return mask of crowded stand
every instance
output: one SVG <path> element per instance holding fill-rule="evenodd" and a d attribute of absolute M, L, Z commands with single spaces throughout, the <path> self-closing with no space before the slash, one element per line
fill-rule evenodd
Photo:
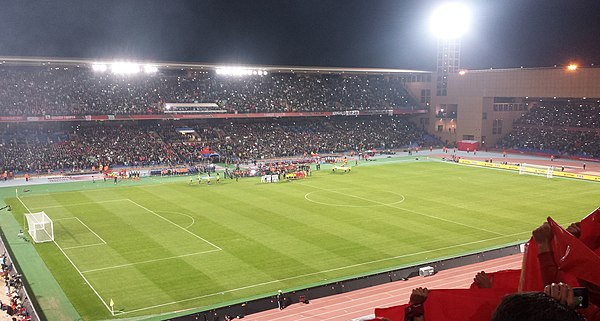
<path fill-rule="evenodd" d="M 518 125 L 529 125 L 557 127 L 600 128 L 600 102 L 595 100 L 591 102 L 588 100 L 570 100 L 566 101 L 554 101 L 537 103 L 531 108 L 529 112 L 515 122 Z"/>
<path fill-rule="evenodd" d="M 65 67 L 1 66 L 0 71 L 0 116 L 95 115 L 162 114 L 166 103 L 215 103 L 230 113 L 316 112 L 323 111 L 391 109 L 416 106 L 397 77 L 364 74 L 360 75 L 276 73 L 241 77 L 227 77 L 211 71 L 201 72 L 178 70 L 165 70 L 150 74 L 134 75 L 121 75 L 95 72 L 88 67 L 69 66 Z"/>
<path fill-rule="evenodd" d="M 379 149 L 395 149 L 422 143 L 425 133 L 404 116 L 369 116 L 357 117 L 307 118 L 267 120 L 236 120 L 189 121 L 185 123 L 170 121 L 51 123 L 34 123 L 4 124 L 0 129 L 2 133 L 0 163 L 3 171 L 19 173 L 44 173 L 58 171 L 69 171 L 88 170 L 100 164 L 126 167 L 187 164 L 199 163 L 206 155 L 217 155 L 221 161 L 236 162 L 246 162 L 283 157 L 301 156 L 313 153 L 325 153 Z M 180 126 L 188 126 L 193 132 L 184 134 L 177 131 Z"/>
<path fill-rule="evenodd" d="M 559 155 L 592 158 L 600 158 L 600 104 L 596 102 L 567 101 L 563 102 L 540 103 L 531 108 L 529 112 L 514 122 L 512 131 L 497 144 L 506 148 L 512 148 L 530 152 L 540 152 Z"/>

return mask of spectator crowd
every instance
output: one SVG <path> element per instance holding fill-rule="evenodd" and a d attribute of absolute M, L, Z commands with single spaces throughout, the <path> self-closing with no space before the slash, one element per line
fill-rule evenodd
<path fill-rule="evenodd" d="M 201 161 L 209 150 L 211 155 L 218 155 L 222 161 L 235 162 L 248 162 L 283 157 L 300 156 L 313 153 L 325 154 L 335 152 L 401 148 L 422 143 L 424 132 L 404 116 L 385 116 L 349 117 L 341 116 L 329 118 L 308 118 L 256 120 L 233 120 L 189 121 L 185 123 L 170 121 L 51 123 L 33 123 L 5 124 L 0 127 L 0 148 L 0 170 L 12 172 L 46 173 L 52 171 L 67 171 L 88 170 L 99 164 L 130 167 L 139 166 L 191 164 Z M 181 127 L 192 128 L 195 132 L 182 134 L 176 130 Z"/>
<path fill-rule="evenodd" d="M 377 75 L 359 74 L 348 75 L 340 74 L 274 73 L 267 75 L 228 77 L 211 71 L 201 72 L 185 70 L 163 70 L 155 74 L 121 75 L 94 72 L 90 68 L 74 66 L 66 67 L 0 66 L 0 116 L 90 115 L 156 114 L 163 113 L 166 103 L 217 103 L 221 108 L 233 113 L 307 112 L 348 110 L 387 109 L 416 106 L 410 99 L 397 77 Z"/>
<path fill-rule="evenodd" d="M 542 102 L 536 105 L 526 114 L 514 122 L 513 130 L 498 143 L 505 148 L 511 148 L 534 152 L 540 152 L 570 156 L 600 158 L 600 102 L 576 101 L 558 101 L 550 103 Z"/>

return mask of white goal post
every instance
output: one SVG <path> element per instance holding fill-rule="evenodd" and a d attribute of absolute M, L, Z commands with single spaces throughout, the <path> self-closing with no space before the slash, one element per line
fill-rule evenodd
<path fill-rule="evenodd" d="M 533 175 L 544 176 L 547 178 L 553 178 L 553 175 L 554 167 L 552 166 L 537 165 L 533 164 L 521 163 L 519 169 L 519 174 L 526 174 Z"/>
<path fill-rule="evenodd" d="M 42 211 L 42 212 L 26 214 L 25 215 L 27 222 L 28 231 L 34 242 L 38 243 L 55 241 L 54 240 L 53 221 L 48 217 L 46 213 Z"/>

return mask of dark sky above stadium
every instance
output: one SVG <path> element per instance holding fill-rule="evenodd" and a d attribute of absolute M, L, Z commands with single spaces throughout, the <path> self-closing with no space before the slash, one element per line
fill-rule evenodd
<path fill-rule="evenodd" d="M 435 70 L 436 41 L 429 29 L 429 16 L 440 0 L 253 0 L 95 0 L 51 1 L 25 0 L 9 1 L 0 1 L 0 56 L 30 56 L 173 61 L 184 61 L 204 63 L 401 68 Z M 469 33 L 462 38 L 462 66 L 470 69 L 516 67 L 539 67 L 565 64 L 575 60 L 581 65 L 600 64 L 600 0 L 464 0 L 471 8 L 473 17 Z"/>

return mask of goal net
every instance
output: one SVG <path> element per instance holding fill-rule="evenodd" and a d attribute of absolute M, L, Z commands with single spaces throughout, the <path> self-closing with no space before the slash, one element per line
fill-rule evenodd
<path fill-rule="evenodd" d="M 28 231 L 34 242 L 38 243 L 54 241 L 53 222 L 47 215 L 45 212 L 39 212 L 37 213 L 25 214 L 26 219 L 27 221 Z"/>
<path fill-rule="evenodd" d="M 533 175 L 544 176 L 548 178 L 552 178 L 553 176 L 553 170 L 554 170 L 553 166 L 549 166 L 537 165 L 533 164 L 521 163 L 519 169 L 519 174 L 526 174 Z"/>

